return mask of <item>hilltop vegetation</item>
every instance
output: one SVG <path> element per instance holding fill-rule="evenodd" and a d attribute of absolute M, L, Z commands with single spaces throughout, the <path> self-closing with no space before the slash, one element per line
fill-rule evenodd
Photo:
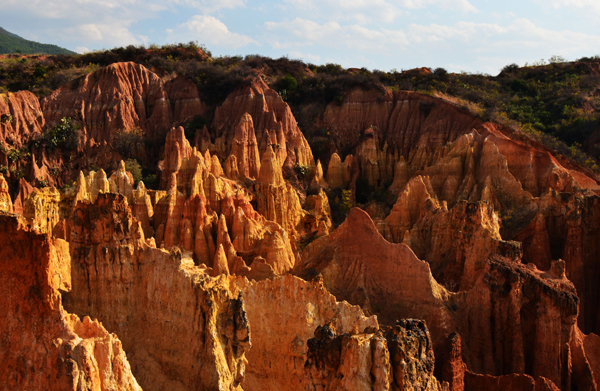
<path fill-rule="evenodd" d="M 52 44 L 44 44 L 24 39 L 15 34 L 11 33 L 0 27 L 0 54 L 11 54 L 15 53 L 24 54 L 52 54 L 50 55 L 61 54 L 69 55 L 76 53 Z"/>
<path fill-rule="evenodd" d="M 483 119 L 501 123 L 533 138 L 589 168 L 598 170 L 597 160 L 600 156 L 600 57 L 584 58 L 569 63 L 556 55 L 547 62 L 540 61 L 531 66 L 507 65 L 497 77 L 485 74 L 449 73 L 443 68 L 423 68 L 406 71 L 388 71 L 361 69 L 346 69 L 336 64 L 316 65 L 285 57 L 274 59 L 258 55 L 213 57 L 203 46 L 191 42 L 187 44 L 145 47 L 131 46 L 70 56 L 58 55 L 41 58 L 23 56 L 0 60 L 0 92 L 29 90 L 41 97 L 69 81 L 112 63 L 123 61 L 135 61 L 162 75 L 171 74 L 185 75 L 198 85 L 202 100 L 212 109 L 220 104 L 231 91 L 257 73 L 288 102 L 309 142 L 319 130 L 310 127 L 318 110 L 304 110 L 307 106 L 321 108 L 332 102 L 341 104 L 348 89 L 358 87 L 380 91 L 401 90 L 417 91 L 444 99 L 460 106 Z M 206 119 L 210 124 L 210 109 Z"/>

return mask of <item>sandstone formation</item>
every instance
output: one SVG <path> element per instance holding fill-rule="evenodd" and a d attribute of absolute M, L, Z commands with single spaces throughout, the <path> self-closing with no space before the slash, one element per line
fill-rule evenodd
<path fill-rule="evenodd" d="M 316 329 L 314 338 L 308 341 L 309 353 L 306 366 L 310 372 L 310 384 L 307 390 L 364 390 L 368 389 L 381 390 L 393 389 L 408 390 L 447 390 L 447 384 L 441 385 L 433 375 L 433 366 L 434 358 L 427 328 L 423 322 L 410 319 L 397 322 L 396 327 L 391 327 L 383 333 L 379 330 L 369 329 L 360 334 L 347 334 L 337 335 L 335 329 L 329 324 Z"/>
<path fill-rule="evenodd" d="M 212 142 L 210 149 L 222 155 L 223 159 L 241 148 L 250 148 L 248 158 L 254 156 L 254 139 L 257 143 L 259 152 L 262 156 L 268 147 L 275 146 L 277 150 L 277 158 L 281 165 L 285 164 L 289 167 L 293 167 L 294 163 L 311 166 L 315 164 L 310 147 L 299 128 L 289 107 L 275 91 L 268 87 L 261 77 L 255 77 L 249 85 L 240 87 L 230 94 L 222 105 L 216 109 L 214 120 L 212 124 Z M 254 170 L 254 165 L 250 164 L 247 169 Z"/>
<path fill-rule="evenodd" d="M 567 278 L 575 284 L 580 302 L 580 314 L 578 320 L 578 325 L 584 333 L 600 333 L 600 318 L 597 310 L 599 301 L 598 278 L 600 277 L 597 259 L 600 230 L 598 223 L 599 210 L 600 205 L 598 196 L 590 196 L 579 193 L 559 193 L 555 191 L 549 191 L 540 197 L 539 206 L 539 212 L 526 228 L 516 235 L 515 239 L 523 242 L 524 250 L 524 262 L 532 262 L 539 268 L 543 268 L 553 259 L 563 259 L 565 263 L 565 270 Z"/>
<path fill-rule="evenodd" d="M 12 200 L 9 193 L 9 187 L 4 177 L 0 172 L 0 211 L 13 212 L 13 205 Z"/>
<path fill-rule="evenodd" d="M 133 63 L 117 63 L 73 81 L 39 101 L 29 92 L 4 94 L 0 102 L 0 210 L 2 300 L 8 315 L 0 322 L 0 384 L 7 389 L 137 389 L 158 390 L 501 390 L 597 390 L 600 383 L 600 348 L 598 306 L 599 185 L 593 174 L 537 143 L 498 124 L 487 123 L 452 104 L 414 92 L 351 89 L 333 104 L 293 103 L 296 119 L 287 103 L 266 84 L 274 79 L 257 71 L 223 100 L 204 106 L 198 95 L 212 96 L 186 78 Z M 66 116 L 80 126 L 78 148 L 69 151 L 45 145 L 38 136 Z M 121 159 L 133 157 L 143 166 L 144 181 L 136 183 Z M 141 134 L 133 156 L 122 156 L 118 141 Z M 316 164 L 297 119 L 318 148 Z M 314 141 L 327 133 L 326 148 Z"/>
<path fill-rule="evenodd" d="M 42 133 L 44 129 L 46 121 L 41 109 L 39 100 L 35 95 L 28 91 L 22 91 L 15 93 L 0 94 L 0 141 L 4 147 L 12 146 L 14 148 L 19 149 L 31 140 Z M 7 164 L 0 159 L 0 164 Z"/>
<path fill-rule="evenodd" d="M 550 187 L 560 191 L 586 187 L 598 190 L 598 183 L 580 169 L 565 159 L 556 156 L 549 150 L 538 143 L 518 136 L 511 131 L 498 125 L 482 122 L 470 114 L 446 102 L 414 92 L 390 92 L 368 91 L 354 89 L 345 95 L 342 105 L 328 104 L 322 119 L 316 126 L 328 130 L 339 151 L 357 144 L 356 152 L 362 176 L 371 185 L 381 185 L 396 178 L 400 181 L 402 176 L 395 168 L 404 157 L 410 176 L 436 163 L 451 151 L 453 142 L 456 156 L 466 143 L 458 140 L 462 135 L 474 134 L 477 146 L 471 143 L 473 151 L 465 150 L 468 159 L 451 159 L 454 175 L 465 176 L 472 175 L 476 167 L 471 163 L 472 155 L 478 155 L 478 149 L 487 148 L 483 155 L 489 168 L 509 171 L 501 176 L 514 178 L 527 193 L 537 196 Z M 442 188 L 451 195 L 459 189 L 460 182 L 450 176 L 448 184 L 443 176 Z M 493 158 L 493 154 L 499 154 L 508 161 L 503 164 L 501 159 Z M 447 202 L 446 194 L 440 194 Z M 484 145 L 483 139 L 487 140 L 488 146 Z M 483 190 L 481 182 L 478 193 Z M 463 181 L 463 187 L 468 183 Z"/>
<path fill-rule="evenodd" d="M 172 389 L 177 390 L 188 390 L 199 384 L 208 389 L 241 389 L 240 384 L 243 380 L 245 360 L 244 353 L 250 346 L 250 329 L 246 319 L 242 299 L 233 296 L 222 279 L 212 279 L 195 266 L 191 258 L 183 258 L 180 251 L 169 252 L 154 248 L 146 242 L 141 229 L 121 195 L 100 194 L 94 204 L 79 202 L 69 222 L 72 268 L 72 290 L 65 298 L 65 306 L 72 312 L 97 317 L 107 328 L 120 334 L 124 348 L 129 354 L 132 369 L 141 386 L 148 390 Z"/>
<path fill-rule="evenodd" d="M 236 279 L 236 285 L 243 291 L 244 303 L 252 331 L 252 347 L 247 354 L 248 364 L 244 386 L 244 390 L 309 390 L 314 380 L 305 366 L 310 347 L 308 342 L 317 327 L 330 323 L 340 332 L 353 333 L 361 332 L 367 328 L 378 329 L 376 317 L 365 317 L 360 309 L 345 302 L 336 302 L 336 298 L 325 289 L 320 281 L 307 282 L 293 276 L 284 276 L 276 279 L 250 283 L 246 280 Z M 279 299 L 272 300 L 273 296 Z"/>
<path fill-rule="evenodd" d="M 2 290 L 0 298 L 4 314 L 0 320 L 0 360 L 3 364 L 0 370 L 1 389 L 103 390 L 114 389 L 133 391 L 141 389 L 133 375 L 120 341 L 114 334 L 109 334 L 98 320 L 92 321 L 87 316 L 81 321 L 77 316 L 66 313 L 61 302 L 61 293 L 70 289 L 70 273 L 64 273 L 65 264 L 71 265 L 68 250 L 64 253 L 65 246 L 52 240 L 46 235 L 33 232 L 16 216 L 0 212 L 0 227 L 5 235 L 0 248 L 0 285 Z"/>
<path fill-rule="evenodd" d="M 113 64 L 71 82 L 55 91 L 41 102 L 46 123 L 53 124 L 63 117 L 70 117 L 79 122 L 83 133 L 83 144 L 89 146 L 113 142 L 116 131 L 127 131 L 134 128 L 141 128 L 150 139 L 162 138 L 172 125 L 188 120 L 194 115 L 202 113 L 204 105 L 200 102 L 196 88 L 189 81 L 180 78 L 167 83 L 163 82 L 159 76 L 140 65 L 131 62 Z"/>
<path fill-rule="evenodd" d="M 583 387 L 587 379 L 573 375 L 565 358 L 575 361 L 579 353 L 569 348 L 577 316 L 578 299 L 573 286 L 564 275 L 564 263 L 556 261 L 547 273 L 496 255 L 485 261 L 472 288 L 458 295 L 449 293 L 434 280 L 427 264 L 417 258 L 405 244 L 389 244 L 380 235 L 367 214 L 354 208 L 345 223 L 327 237 L 315 240 L 303 253 L 302 261 L 294 271 L 301 275 L 322 274 L 325 286 L 339 299 L 344 299 L 377 313 L 382 322 L 387 323 L 395 319 L 411 317 L 425 319 L 432 333 L 436 356 L 449 356 L 445 340 L 455 331 L 462 336 L 464 345 L 462 355 L 468 369 L 474 373 L 498 376 L 519 373 L 544 377 L 562 388 L 573 386 Z M 589 364 L 586 371 L 593 372 Z"/>

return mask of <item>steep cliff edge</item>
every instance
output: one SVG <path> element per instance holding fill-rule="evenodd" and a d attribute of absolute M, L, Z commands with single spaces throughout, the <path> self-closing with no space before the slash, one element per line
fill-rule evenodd
<path fill-rule="evenodd" d="M 579 301 L 572 283 L 565 278 L 563 262 L 555 262 L 549 271 L 545 272 L 496 255 L 483 261 L 472 288 L 459 294 L 453 294 L 447 291 L 434 280 L 427 263 L 418 259 L 406 245 L 387 243 L 366 213 L 354 208 L 346 221 L 328 237 L 319 239 L 308 246 L 294 272 L 304 276 L 321 273 L 326 287 L 339 299 L 344 299 L 377 314 L 383 324 L 389 324 L 400 318 L 425 318 L 431 332 L 434 349 L 437 357 L 448 357 L 447 338 L 455 331 L 462 336 L 464 343 L 462 354 L 468 369 L 475 373 L 498 376 L 519 373 L 545 377 L 561 388 L 585 384 L 586 379 L 572 375 L 568 362 L 580 353 L 569 348 L 577 317 Z M 595 370 L 587 365 L 587 372 Z M 441 380 L 452 380 L 441 376 Z"/>
<path fill-rule="evenodd" d="M 223 104 L 216 109 L 214 120 L 212 124 L 212 143 L 204 137 L 198 146 L 203 150 L 208 148 L 222 155 L 223 159 L 236 150 L 241 141 L 240 136 L 240 125 L 245 126 L 256 134 L 255 138 L 261 157 L 269 145 L 276 145 L 278 149 L 278 158 L 281 165 L 285 164 L 291 168 L 297 163 L 303 165 L 314 166 L 314 161 L 311 149 L 300 129 L 289 107 L 275 91 L 267 86 L 261 77 L 256 77 L 246 86 L 241 86 L 229 95 Z"/>
<path fill-rule="evenodd" d="M 149 139 L 162 139 L 170 127 L 203 112 L 204 106 L 200 100 L 195 86 L 190 82 L 180 78 L 166 83 L 157 75 L 139 64 L 129 62 L 113 64 L 71 82 L 55 91 L 42 101 L 42 109 L 47 123 L 53 124 L 63 117 L 70 117 L 80 122 L 83 135 L 82 144 L 86 146 L 100 145 L 112 142 L 116 131 L 125 131 L 135 128 L 141 128 Z"/>
<path fill-rule="evenodd" d="M 70 258 L 68 252 L 68 244 L 61 240 L 52 240 L 48 236 L 30 231 L 21 218 L 0 211 L 0 229 L 4 234 L 0 248 L 0 301 L 4 314 L 0 320 L 0 361 L 2 365 L 0 371 L 0 389 L 100 390 L 117 389 L 131 391 L 141 390 L 132 374 L 126 355 L 117 336 L 106 331 L 102 324 L 87 317 L 82 320 L 64 311 L 61 301 L 61 293 L 70 289 Z"/>
<path fill-rule="evenodd" d="M 244 353 L 250 346 L 250 330 L 243 307 L 243 301 L 228 290 L 226 280 L 211 278 L 195 265 L 192 259 L 184 258 L 178 249 L 171 253 L 153 247 L 151 242 L 146 242 L 142 231 L 122 196 L 113 194 L 100 194 L 94 204 L 79 202 L 69 221 L 70 249 L 72 260 L 72 290 L 65 298 L 65 307 L 76 314 L 88 314 L 101 320 L 106 327 L 121 334 L 124 347 L 129 353 L 132 369 L 143 388 L 149 390 L 171 389 L 186 390 L 202 385 L 203 389 L 241 389 L 245 363 Z"/>

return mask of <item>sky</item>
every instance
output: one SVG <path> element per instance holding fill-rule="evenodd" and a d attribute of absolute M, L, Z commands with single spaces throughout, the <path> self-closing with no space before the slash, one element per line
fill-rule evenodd
<path fill-rule="evenodd" d="M 237 0 L 1 0 L 0 26 L 24 38 L 44 43 L 52 43 L 80 53 L 120 46 L 162 44 L 195 41 L 206 46 L 214 56 L 258 54 L 275 58 L 284 56 L 315 64 L 335 63 L 347 67 L 400 71 L 419 67 L 444 68 L 452 72 L 484 73 L 496 75 L 505 65 L 515 63 L 522 66 L 559 56 L 569 60 L 600 55 L 600 0 L 293 0 L 271 1 Z"/>

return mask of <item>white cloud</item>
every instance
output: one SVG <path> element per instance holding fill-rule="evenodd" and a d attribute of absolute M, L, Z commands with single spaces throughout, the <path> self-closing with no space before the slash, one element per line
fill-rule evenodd
<path fill-rule="evenodd" d="M 477 8 L 472 5 L 468 0 L 402 0 L 398 1 L 382 0 L 285 0 L 285 3 L 299 10 L 308 11 L 320 15 L 327 15 L 329 20 L 336 20 L 352 21 L 362 24 L 370 23 L 374 22 L 379 23 L 391 23 L 398 17 L 407 13 L 407 10 L 413 10 L 426 8 L 430 6 L 466 13 L 478 12 Z"/>
<path fill-rule="evenodd" d="M 79 46 L 75 48 L 75 51 L 80 54 L 83 54 L 89 52 L 91 51 L 86 47 Z"/>
<path fill-rule="evenodd" d="M 404 33 L 400 31 L 370 29 L 357 24 L 341 25 L 335 22 L 320 24 L 310 20 L 298 18 L 290 22 L 268 22 L 264 25 L 271 33 L 268 39 L 273 48 L 281 49 L 314 45 L 321 45 L 336 48 L 344 47 L 355 50 L 362 50 L 369 51 L 386 48 L 390 49 L 398 45 L 402 46 L 409 43 Z"/>
<path fill-rule="evenodd" d="M 199 9 L 203 14 L 210 14 L 222 9 L 232 9 L 240 7 L 245 7 L 245 0 L 170 0 L 167 2 L 171 5 L 183 5 Z"/>
<path fill-rule="evenodd" d="M 321 61 L 321 56 L 308 53 L 302 53 L 298 51 L 291 51 L 289 54 L 291 58 L 297 59 L 301 59 L 306 60 L 310 62 L 314 62 L 317 63 Z"/>
<path fill-rule="evenodd" d="M 535 0 L 536 2 L 544 5 L 548 5 L 556 9 L 565 8 L 581 8 L 583 9 L 588 8 L 593 10 L 596 12 L 600 12 L 600 3 L 596 0 L 547 0 L 543 1 L 539 0 Z"/>
<path fill-rule="evenodd" d="M 257 41 L 248 36 L 229 31 L 228 27 L 222 22 L 213 16 L 205 15 L 196 15 L 169 33 L 169 39 L 172 41 L 182 41 L 197 40 L 205 44 L 219 46 L 229 48 L 240 48 L 252 44 L 258 44 Z"/>
<path fill-rule="evenodd" d="M 139 44 L 143 41 L 138 38 L 126 27 L 118 23 L 113 24 L 84 24 L 50 31 L 51 34 L 65 41 L 80 41 L 105 45 L 108 47 L 119 46 L 124 46 L 132 44 Z"/>

